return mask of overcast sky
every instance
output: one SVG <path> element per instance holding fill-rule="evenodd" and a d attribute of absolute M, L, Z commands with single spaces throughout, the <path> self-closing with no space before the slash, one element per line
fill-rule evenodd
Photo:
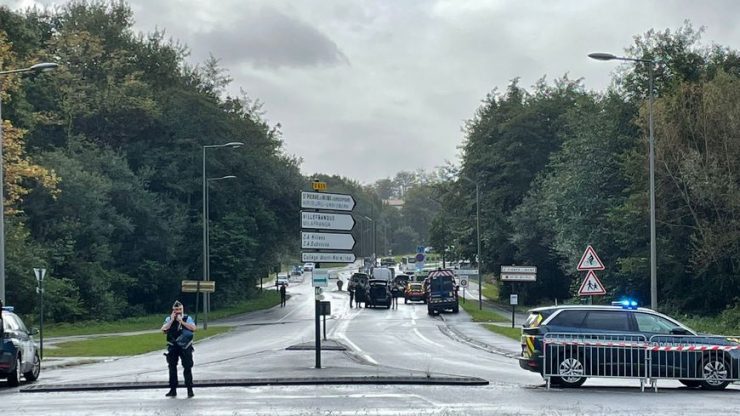
<path fill-rule="evenodd" d="M 550 80 L 567 73 L 571 79 L 583 78 L 587 89 L 602 90 L 608 86 L 615 63 L 592 61 L 585 56 L 594 51 L 621 53 L 636 35 L 654 29 L 679 28 L 687 18 L 695 27 L 706 26 L 703 43 L 715 42 L 738 50 L 740 41 L 740 2 L 677 0 L 594 1 L 405 0 L 130 0 L 138 31 L 149 32 L 158 27 L 189 46 L 194 64 L 214 55 L 234 79 L 229 92 L 238 95 L 240 88 L 263 103 L 268 121 L 281 124 L 287 153 L 303 158 L 302 173 L 339 174 L 367 184 L 405 170 L 431 170 L 447 161 L 458 163 L 464 121 L 470 119 L 486 94 L 494 88 L 504 89 L 512 78 L 521 77 L 520 85 L 528 87 L 545 74 Z M 33 5 L 62 4 L 66 1 L 36 0 L 0 0 L 15 9 Z"/>

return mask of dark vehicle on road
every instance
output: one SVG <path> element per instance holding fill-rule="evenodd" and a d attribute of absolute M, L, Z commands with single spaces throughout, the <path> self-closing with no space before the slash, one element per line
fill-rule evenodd
<path fill-rule="evenodd" d="M 19 385 L 22 376 L 28 381 L 34 381 L 38 379 L 41 368 L 40 358 L 32 336 L 39 332 L 35 329 L 28 330 L 21 318 L 14 313 L 12 307 L 4 307 L 2 310 L 3 336 L 1 340 L 0 359 L 0 378 L 5 378 L 8 385 L 15 387 Z"/>
<path fill-rule="evenodd" d="M 699 334 L 674 319 L 647 308 L 637 308 L 635 301 L 615 302 L 612 306 L 582 305 L 565 305 L 536 308 L 529 311 L 529 316 L 522 329 L 520 367 L 527 370 L 550 376 L 550 382 L 565 387 L 577 387 L 583 384 L 588 377 L 631 377 L 645 379 L 676 379 L 688 387 L 700 387 L 711 390 L 722 390 L 732 381 L 737 381 L 740 371 L 740 339 Z"/>
<path fill-rule="evenodd" d="M 421 301 L 426 303 L 426 300 L 423 285 L 422 283 L 411 282 L 413 283 L 408 283 L 405 289 L 404 294 L 404 303 L 408 303 L 410 301 Z"/>
<path fill-rule="evenodd" d="M 366 308 L 371 307 L 375 308 L 380 306 L 384 306 L 389 310 L 391 307 L 391 293 L 389 284 L 386 280 L 374 279 L 370 279 L 367 290 L 367 299 L 365 305 Z"/>
<path fill-rule="evenodd" d="M 438 269 L 440 270 L 431 271 L 425 281 L 425 293 L 427 304 L 428 314 L 432 315 L 444 311 L 451 311 L 454 313 L 459 313 L 459 306 L 454 277 L 454 271 L 446 269 Z"/>
<path fill-rule="evenodd" d="M 381 261 L 381 267 L 395 267 L 397 263 L 394 258 L 389 257 L 387 258 L 382 258 Z"/>

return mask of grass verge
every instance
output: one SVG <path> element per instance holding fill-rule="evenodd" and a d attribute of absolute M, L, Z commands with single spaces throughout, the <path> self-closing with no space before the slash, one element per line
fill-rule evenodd
<path fill-rule="evenodd" d="M 459 305 L 471 316 L 473 321 L 476 322 L 482 323 L 485 328 L 493 332 L 516 340 L 520 340 L 521 328 L 512 328 L 509 326 L 501 326 L 500 323 L 511 322 L 498 312 L 488 309 L 479 310 L 477 302 L 466 302 Z"/>
<path fill-rule="evenodd" d="M 106 336 L 85 340 L 64 342 L 57 344 L 57 348 L 49 348 L 44 351 L 46 357 L 88 357 L 111 356 L 132 356 L 166 348 L 165 336 L 161 332 L 150 333 L 126 336 Z M 196 334 L 196 343 L 208 338 L 231 330 L 231 327 L 221 326 L 216 327 L 212 326 L 207 330 L 198 330 Z"/>
<path fill-rule="evenodd" d="M 167 312 L 137 317 L 132 317 L 114 321 L 85 321 L 73 323 L 58 323 L 46 325 L 44 329 L 44 337 L 99 334 L 111 334 L 158 329 L 162 324 Z M 212 310 L 209 314 L 209 321 L 269 308 L 280 303 L 279 294 L 273 290 L 265 290 L 254 298 L 233 306 Z M 202 313 L 199 313 L 199 322 L 202 318 Z M 186 313 L 193 313 L 189 309 Z"/>

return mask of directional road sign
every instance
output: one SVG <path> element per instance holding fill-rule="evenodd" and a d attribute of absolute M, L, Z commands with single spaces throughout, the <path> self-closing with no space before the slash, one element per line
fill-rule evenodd
<path fill-rule="evenodd" d="M 329 233 L 306 232 L 302 232 L 301 249 L 316 249 L 339 250 L 352 250 L 355 244 L 354 238 L 351 234 Z"/>
<path fill-rule="evenodd" d="M 458 269 L 454 271 L 456 272 L 455 273 L 460 276 L 477 276 L 479 273 L 478 269 Z"/>
<path fill-rule="evenodd" d="M 355 199 L 350 195 L 342 194 L 311 192 L 301 192 L 301 208 L 330 210 L 345 211 L 352 211 L 355 205 Z"/>
<path fill-rule="evenodd" d="M 604 295 L 606 294 L 606 290 L 596 275 L 593 270 L 590 269 L 580 287 L 578 294 L 581 296 Z"/>
<path fill-rule="evenodd" d="M 302 262 L 315 262 L 322 263 L 320 262 L 341 263 L 353 263 L 356 259 L 354 253 L 342 253 L 320 252 L 321 253 L 313 252 L 302 252 Z"/>
<path fill-rule="evenodd" d="M 468 280 L 464 278 L 460 280 L 460 285 L 463 287 L 467 287 L 468 285 Z"/>
<path fill-rule="evenodd" d="M 594 270 L 604 270 L 605 268 L 604 264 L 599 258 L 594 249 L 589 245 L 585 251 L 582 257 L 577 266 L 577 270 L 581 271 Z"/>
<path fill-rule="evenodd" d="M 304 229 L 318 229 L 344 231 L 349 231 L 353 228 L 355 221 L 351 214 L 340 214 L 317 212 L 311 212 L 301 211 L 301 227 Z"/>
<path fill-rule="evenodd" d="M 181 291 L 185 293 L 194 293 L 198 292 L 205 293 L 211 293 L 215 292 L 215 281 L 188 280 L 182 280 L 181 285 Z"/>
<path fill-rule="evenodd" d="M 501 266 L 501 281 L 536 281 L 536 277 L 537 267 L 533 266 Z"/>

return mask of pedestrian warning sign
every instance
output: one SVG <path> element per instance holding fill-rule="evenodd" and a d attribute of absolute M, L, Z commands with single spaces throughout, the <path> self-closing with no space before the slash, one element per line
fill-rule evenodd
<path fill-rule="evenodd" d="M 599 258 L 594 249 L 589 245 L 585 251 L 582 257 L 577 266 L 577 270 L 581 271 L 594 270 L 604 270 L 605 268 L 604 264 Z"/>
<path fill-rule="evenodd" d="M 603 285 L 593 271 L 590 269 L 580 287 L 578 294 L 581 296 L 606 295 L 606 291 Z"/>

